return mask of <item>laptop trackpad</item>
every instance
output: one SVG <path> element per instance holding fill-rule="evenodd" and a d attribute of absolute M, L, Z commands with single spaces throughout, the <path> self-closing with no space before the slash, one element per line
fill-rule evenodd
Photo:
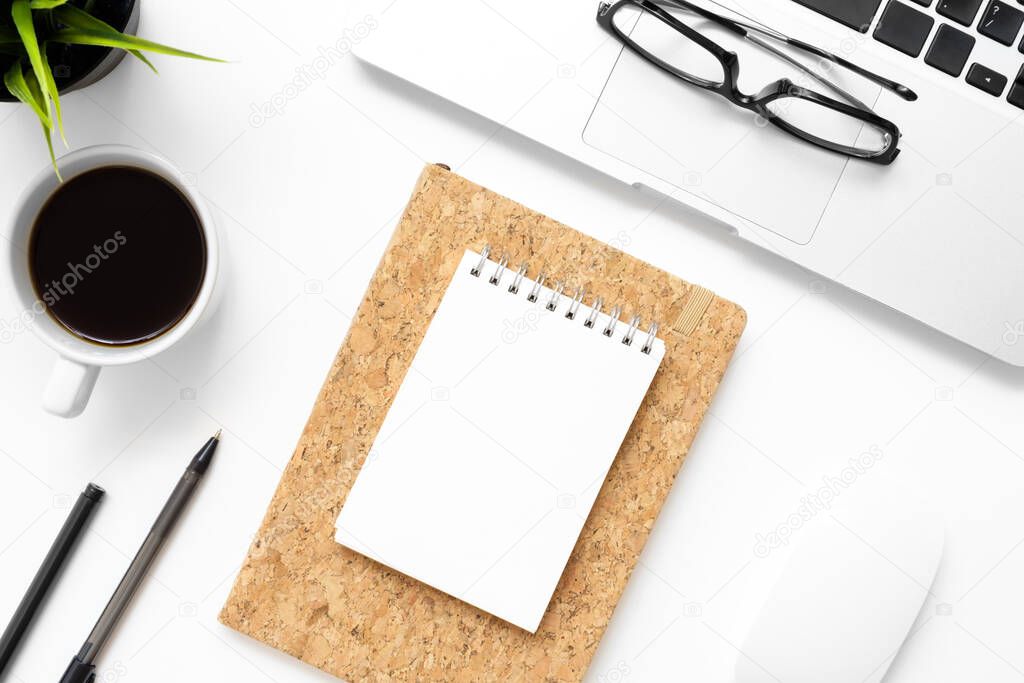
<path fill-rule="evenodd" d="M 742 218 L 800 244 L 809 243 L 848 161 L 844 156 L 822 150 L 790 136 L 718 95 L 689 85 L 669 75 L 627 50 L 623 50 L 584 130 L 583 139 L 588 144 L 644 172 L 655 176 L 686 192 L 695 194 Z M 755 94 L 768 84 L 784 77 L 820 92 L 825 89 L 795 68 L 751 44 L 739 42 L 696 20 L 683 16 L 679 17 L 740 55 L 740 90 Z M 872 84 L 856 82 L 833 72 L 833 79 L 866 103 L 875 103 L 880 90 Z M 658 20 L 645 14 L 634 27 L 632 35 L 642 38 L 644 30 L 664 34 Z M 685 63 L 686 56 L 678 53 L 673 63 Z M 859 131 L 852 128 L 849 133 L 851 144 Z M 690 49 L 681 38 L 679 50 Z"/>

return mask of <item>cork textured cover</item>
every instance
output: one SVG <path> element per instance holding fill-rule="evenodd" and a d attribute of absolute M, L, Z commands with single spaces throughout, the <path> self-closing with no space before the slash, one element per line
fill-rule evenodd
<path fill-rule="evenodd" d="M 468 181 L 441 166 L 425 168 L 326 379 L 312 413 L 219 618 L 222 623 L 350 682 L 460 681 L 581 681 L 734 351 L 747 319 L 742 308 Z M 466 247 L 479 251 L 488 243 L 498 255 L 506 251 L 514 268 L 524 261 L 574 286 L 585 285 L 589 297 L 600 296 L 661 325 L 667 353 L 608 475 L 536 634 L 531 634 L 342 547 L 334 541 L 334 522 Z"/>

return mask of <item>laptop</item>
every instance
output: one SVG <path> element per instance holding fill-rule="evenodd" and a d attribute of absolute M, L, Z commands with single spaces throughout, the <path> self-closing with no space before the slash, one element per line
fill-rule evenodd
<path fill-rule="evenodd" d="M 432 4 L 415 0 L 369 0 L 357 9 L 374 19 L 374 29 L 354 48 L 358 58 L 631 185 L 660 193 L 725 223 L 741 237 L 827 278 L 866 295 L 1007 363 L 1024 367 L 1024 196 L 1020 188 L 1024 158 L 1024 4 L 1001 0 L 691 0 L 708 10 L 797 38 L 914 90 L 915 102 L 824 60 L 808 60 L 807 65 L 899 127 L 900 156 L 890 165 L 871 163 L 805 143 L 715 94 L 688 85 L 651 64 L 598 25 L 599 0 L 465 0 Z M 753 44 L 738 45 L 741 91 L 755 93 L 796 67 Z M 692 14 L 678 13 L 679 19 L 713 37 L 719 28 Z M 628 32 L 646 31 L 654 17 L 642 12 Z"/>

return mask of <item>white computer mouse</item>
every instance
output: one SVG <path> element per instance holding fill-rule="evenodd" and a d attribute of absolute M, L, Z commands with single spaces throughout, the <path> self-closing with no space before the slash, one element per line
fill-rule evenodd
<path fill-rule="evenodd" d="M 928 595 L 941 560 L 944 542 L 944 525 L 935 510 L 898 483 L 884 481 L 883 473 L 868 471 L 843 488 L 835 484 L 828 509 L 824 507 L 789 535 L 791 556 L 765 600 L 739 650 L 736 672 L 736 683 L 876 683 L 882 679 L 906 639 Z"/>

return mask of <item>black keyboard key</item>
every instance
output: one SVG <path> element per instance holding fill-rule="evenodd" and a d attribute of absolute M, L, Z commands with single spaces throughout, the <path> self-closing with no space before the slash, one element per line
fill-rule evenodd
<path fill-rule="evenodd" d="M 872 21 L 878 10 L 881 0 L 795 0 L 799 3 L 862 33 L 866 33 Z"/>
<path fill-rule="evenodd" d="M 937 9 L 938 13 L 966 26 L 970 26 L 973 22 L 981 5 L 982 0 L 940 0 Z"/>
<path fill-rule="evenodd" d="M 968 72 L 966 79 L 969 84 L 997 97 L 1003 93 L 1008 79 L 1001 74 L 980 64 L 976 63 L 971 66 Z"/>
<path fill-rule="evenodd" d="M 908 55 L 915 57 L 919 56 L 934 24 L 933 18 L 896 0 L 890 0 L 886 7 L 873 35 L 875 39 Z"/>
<path fill-rule="evenodd" d="M 926 63 L 954 77 L 959 77 L 965 66 L 976 43 L 976 39 L 972 36 L 946 24 L 942 24 L 939 28 L 925 59 Z"/>
<path fill-rule="evenodd" d="M 1010 89 L 1007 99 L 1010 103 L 1024 110 L 1024 68 L 1022 68 Z"/>
<path fill-rule="evenodd" d="M 1020 108 L 1024 109 L 1024 85 L 1016 82 L 1011 88 L 1007 99 L 1012 104 Z"/>
<path fill-rule="evenodd" d="M 1012 45 L 1021 27 L 1024 23 L 1024 12 L 1013 7 L 1008 3 L 1001 0 L 991 0 L 978 26 L 979 32 L 1007 46 Z"/>

